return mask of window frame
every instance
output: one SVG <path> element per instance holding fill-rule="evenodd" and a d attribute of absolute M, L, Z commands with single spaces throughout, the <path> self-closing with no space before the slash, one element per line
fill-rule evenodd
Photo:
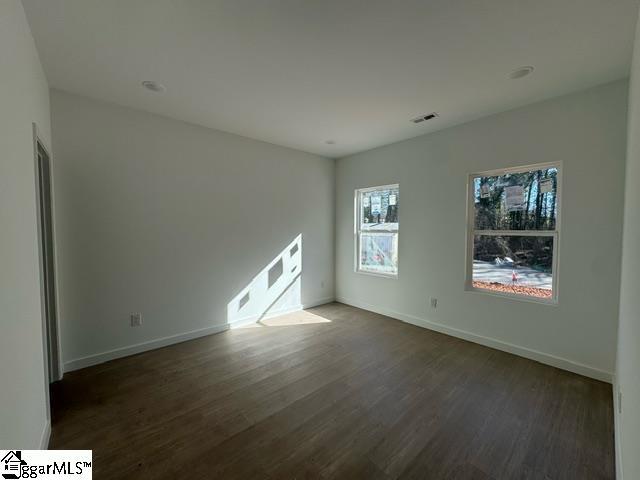
<path fill-rule="evenodd" d="M 510 167 L 472 173 L 468 175 L 466 192 L 467 198 L 466 227 L 465 283 L 465 291 L 475 293 L 555 306 L 559 304 L 559 249 L 562 215 L 562 185 L 563 161 L 539 163 L 514 167 Z M 519 173 L 547 169 L 556 167 L 557 171 L 556 202 L 556 212 L 555 229 L 551 230 L 484 230 L 475 228 L 475 200 L 474 179 L 479 177 L 496 176 L 512 173 Z M 473 262 L 474 240 L 475 235 L 549 237 L 553 237 L 552 282 L 552 297 L 548 299 L 512 293 L 500 292 L 479 288 L 473 286 Z"/>
<path fill-rule="evenodd" d="M 354 192 L 354 272 L 361 274 L 390 279 L 398 279 L 400 270 L 399 265 L 400 252 L 399 237 L 399 229 L 401 213 L 398 208 L 398 226 L 396 229 L 374 230 L 366 230 L 363 232 L 378 233 L 388 233 L 396 235 L 397 248 L 398 252 L 397 256 L 396 269 L 396 273 L 377 272 L 360 268 L 360 241 L 363 230 L 361 230 L 362 218 L 362 209 L 360 203 L 361 194 L 372 191 L 381 190 L 389 190 L 395 188 L 399 191 L 399 183 L 393 183 L 391 184 L 381 185 L 372 187 L 356 188 Z"/>

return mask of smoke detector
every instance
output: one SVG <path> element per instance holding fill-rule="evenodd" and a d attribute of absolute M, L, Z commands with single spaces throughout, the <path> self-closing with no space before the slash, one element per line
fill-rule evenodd
<path fill-rule="evenodd" d="M 166 89 L 163 85 L 156 81 L 152 81 L 148 80 L 146 81 L 142 81 L 141 83 L 144 88 L 150 91 L 157 93 L 162 93 L 166 91 Z"/>
<path fill-rule="evenodd" d="M 514 80 L 522 78 L 528 75 L 534 71 L 534 67 L 532 66 L 523 66 L 514 70 L 509 74 L 509 78 Z"/>
<path fill-rule="evenodd" d="M 439 114 L 435 112 L 432 112 L 427 114 L 421 115 L 412 119 L 411 121 L 416 124 L 419 123 L 439 117 Z"/>

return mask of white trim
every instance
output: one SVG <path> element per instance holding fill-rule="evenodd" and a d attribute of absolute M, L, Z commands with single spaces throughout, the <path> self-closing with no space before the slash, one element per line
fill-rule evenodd
<path fill-rule="evenodd" d="M 54 169 L 53 158 L 50 147 L 39 134 L 39 129 L 36 123 L 32 121 L 32 136 L 35 191 L 36 217 L 36 227 L 38 247 L 39 286 L 40 294 L 41 333 L 43 360 L 44 395 L 45 403 L 45 426 L 40 441 L 41 449 L 44 449 L 43 445 L 48 445 L 51 429 L 51 410 L 50 387 L 51 381 L 61 380 L 63 376 L 60 324 L 58 269 L 55 211 Z M 50 357 L 49 336 L 46 332 L 50 329 L 46 312 L 44 276 L 44 253 L 42 241 L 43 232 L 41 223 L 42 217 L 40 195 L 40 169 L 38 155 L 40 146 L 49 159 L 49 178 L 51 218 L 52 226 L 53 258 L 55 301 L 55 333 L 56 337 L 55 348 L 55 363 Z M 54 372 L 49 372 L 52 364 Z M 51 379 L 51 373 L 56 378 Z"/>
<path fill-rule="evenodd" d="M 201 337 L 219 333 L 238 326 L 250 323 L 249 318 L 236 321 L 231 325 L 229 324 L 217 325 L 184 333 L 152 340 L 129 346 L 119 348 L 96 354 L 71 360 L 64 363 L 64 373 L 84 368 L 102 363 L 119 358 L 125 357 L 179 343 Z M 274 312 L 262 318 L 269 318 L 291 312 L 314 307 L 320 305 L 333 302 L 335 297 L 325 297 L 325 298 L 312 301 L 294 307 L 290 309 L 285 309 Z M 258 320 L 256 318 L 253 323 Z"/>
<path fill-rule="evenodd" d="M 256 323 L 263 319 L 268 319 L 287 314 L 307 309 L 335 301 L 335 297 L 324 297 L 326 298 L 316 300 L 302 304 L 295 305 L 290 307 L 282 308 L 278 310 L 274 310 L 260 316 L 254 315 L 241 318 L 236 320 L 229 324 L 230 329 L 242 327 Z"/>
<path fill-rule="evenodd" d="M 335 297 L 333 296 L 329 296 L 331 297 L 325 297 L 321 299 L 316 300 L 309 302 L 304 303 L 303 305 L 303 309 L 308 309 L 322 305 L 335 302 Z"/>
<path fill-rule="evenodd" d="M 562 162 L 560 160 L 555 162 L 545 162 L 513 167 L 499 168 L 486 171 L 481 171 L 470 174 L 470 176 L 498 176 L 507 173 L 521 173 L 530 171 L 535 170 L 551 168 L 555 168 L 560 166 Z"/>
<path fill-rule="evenodd" d="M 57 245 L 57 234 L 55 180 L 54 169 L 55 160 L 53 156 L 51 147 L 47 146 L 45 142 L 39 134 L 39 130 L 36 123 L 32 122 L 35 138 L 35 159 L 37 167 L 37 147 L 39 143 L 47 154 L 49 159 L 49 164 L 50 176 L 49 180 L 50 184 L 50 197 L 53 243 L 54 282 L 55 295 L 56 321 L 56 341 L 57 377 L 54 381 L 62 380 L 63 376 L 62 345 L 62 341 L 60 315 L 60 290 L 58 280 L 59 267 Z"/>
<path fill-rule="evenodd" d="M 467 179 L 466 224 L 465 275 L 465 291 L 501 296 L 514 299 L 524 299 L 538 303 L 553 305 L 559 305 L 559 249 L 561 223 L 563 180 L 563 161 L 556 161 L 523 166 L 505 168 L 468 174 Z M 509 173 L 518 173 L 544 169 L 553 168 L 557 169 L 556 192 L 556 221 L 554 230 L 487 230 L 475 228 L 475 202 L 474 179 L 483 176 L 497 176 Z M 511 294 L 504 292 L 498 293 L 479 288 L 473 287 L 473 252 L 475 235 L 520 236 L 553 236 L 552 281 L 552 299 L 542 299 L 528 295 Z"/>
<path fill-rule="evenodd" d="M 609 372 L 561 357 L 516 345 L 493 338 L 480 335 L 434 322 L 411 315 L 398 312 L 385 308 L 372 305 L 367 303 L 338 296 L 335 301 L 384 315 L 404 322 L 466 340 L 509 353 L 581 375 L 609 383 L 613 380 L 613 373 Z"/>
<path fill-rule="evenodd" d="M 52 381 L 58 381 L 62 379 L 63 375 L 60 323 L 60 300 L 58 280 L 58 261 L 56 236 L 55 205 L 54 161 L 50 148 L 39 134 L 39 129 L 36 123 L 32 122 L 33 147 L 34 151 L 34 161 L 36 188 L 37 224 L 38 234 L 39 256 L 40 271 L 41 295 L 41 311 L 43 328 L 47 328 L 45 325 L 46 321 L 44 301 L 43 281 L 44 271 L 42 252 L 42 242 L 40 201 L 40 185 L 39 176 L 38 145 L 44 150 L 49 161 L 50 206 L 51 210 L 53 252 L 55 302 L 56 336 L 56 364 L 54 373 L 56 377 Z M 49 383 L 49 363 L 46 330 L 44 330 L 43 335 L 46 349 L 43 353 L 46 363 L 46 367 L 45 374 L 47 392 Z"/>
<path fill-rule="evenodd" d="M 614 440 L 615 462 L 616 480 L 623 480 L 621 433 L 622 435 L 621 417 L 618 394 L 621 388 L 617 380 L 617 376 L 613 375 L 613 386 L 612 391 L 613 397 L 614 419 Z"/>
<path fill-rule="evenodd" d="M 39 446 L 40 451 L 41 450 L 47 450 L 49 446 L 50 437 L 51 433 L 51 420 L 47 419 L 41 435 Z"/>
<path fill-rule="evenodd" d="M 395 183 L 394 183 L 383 185 L 369 187 L 357 188 L 356 190 L 359 192 L 367 192 L 379 190 L 390 190 L 394 188 L 399 187 L 399 183 L 397 182 Z"/>
<path fill-rule="evenodd" d="M 291 306 L 271 311 L 267 313 L 260 315 L 253 315 L 240 318 L 230 323 L 229 327 L 233 329 L 234 328 L 242 327 L 256 323 L 263 319 L 268 319 L 302 310 L 305 308 L 301 303 L 297 305 Z"/>
<path fill-rule="evenodd" d="M 229 329 L 229 325 L 223 324 L 175 335 L 152 340 L 129 346 L 119 348 L 96 354 L 71 360 L 64 363 L 64 372 L 68 372 L 95 365 L 119 358 L 125 357 L 143 352 L 160 348 L 193 339 L 222 332 Z"/>
<path fill-rule="evenodd" d="M 385 190 L 398 189 L 398 195 L 400 187 L 398 183 L 362 188 L 355 188 L 354 194 L 354 272 L 364 274 L 387 278 L 397 279 L 399 276 L 399 268 L 400 250 L 399 239 L 400 211 L 398 211 L 398 218 L 397 227 L 393 229 L 373 229 L 361 230 L 362 220 L 362 208 L 360 204 L 360 198 L 362 193 L 370 192 L 380 190 Z M 396 273 L 376 272 L 361 268 L 360 263 L 360 248 L 361 236 L 363 233 L 380 234 L 394 234 L 396 238 L 397 248 Z"/>
<path fill-rule="evenodd" d="M 365 270 L 360 269 L 360 270 L 356 269 L 355 273 L 365 275 L 393 280 L 398 280 L 398 274 L 392 274 L 380 272 L 377 272 Z"/>

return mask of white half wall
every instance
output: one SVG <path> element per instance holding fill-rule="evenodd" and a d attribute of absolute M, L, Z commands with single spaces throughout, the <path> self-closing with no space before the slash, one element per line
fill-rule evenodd
<path fill-rule="evenodd" d="M 499 348 L 600 379 L 611 381 L 615 361 L 621 249 L 626 119 L 627 82 L 623 80 L 581 92 L 542 102 L 338 160 L 337 167 L 336 297 L 340 301 L 377 310 L 391 316 Z M 555 306 L 465 291 L 466 182 L 468 174 L 500 168 L 559 161 L 563 164 L 562 220 L 559 250 L 559 304 Z M 354 189 L 393 183 L 400 184 L 399 278 L 382 278 L 354 272 Z M 430 309 L 430 296 L 438 299 L 437 309 Z"/>
<path fill-rule="evenodd" d="M 628 136 L 623 243 L 620 309 L 615 394 L 617 469 L 618 478 L 632 480 L 640 478 L 640 457 L 639 453 L 640 437 L 640 21 L 637 28 L 631 71 L 628 116 Z"/>
<path fill-rule="evenodd" d="M 273 287 L 283 289 L 280 303 L 270 290 L 268 301 L 255 292 L 251 299 L 251 311 L 323 303 L 334 299 L 334 265 L 335 161 L 329 159 L 53 90 L 51 95 L 55 153 L 54 171 L 62 354 L 67 370 L 180 340 L 227 328 L 229 308 L 238 308 L 237 296 L 282 255 L 290 255 L 286 248 L 301 235 L 301 275 L 291 291 L 287 282 L 276 282 Z M 130 313 L 142 312 L 143 326 L 130 327 Z"/>
<path fill-rule="evenodd" d="M 48 87 L 21 3 L 17 0 L 3 0 L 0 5 L 0 288 L 0 449 L 37 449 L 48 442 L 48 399 L 45 384 L 38 242 L 34 148 L 32 123 L 36 122 L 42 142 L 50 149 L 50 123 Z"/>

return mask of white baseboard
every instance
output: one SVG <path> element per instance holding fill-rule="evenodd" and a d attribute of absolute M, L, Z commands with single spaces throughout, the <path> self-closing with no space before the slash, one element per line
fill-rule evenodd
<path fill-rule="evenodd" d="M 47 450 L 48 448 L 50 438 L 51 430 L 51 424 L 50 420 L 47 420 L 46 422 L 41 436 L 39 449 L 43 450 Z"/>
<path fill-rule="evenodd" d="M 621 419 L 620 417 L 618 392 L 620 388 L 616 377 L 614 374 L 613 381 L 613 397 L 614 419 L 614 438 L 615 460 L 616 466 L 615 464 L 616 478 L 618 480 L 623 480 L 622 460 L 621 441 Z"/>
<path fill-rule="evenodd" d="M 197 338 L 222 332 L 229 329 L 229 325 L 223 324 L 162 338 L 152 340 L 129 346 L 111 350 L 65 362 L 63 371 L 68 372 L 95 365 L 119 358 L 132 355 Z"/>
<path fill-rule="evenodd" d="M 64 372 L 68 372 L 95 365 L 119 358 L 128 356 L 201 337 L 218 333 L 240 326 L 256 322 L 259 318 L 253 318 L 249 317 L 235 321 L 232 325 L 224 324 L 153 340 L 100 353 L 68 361 L 64 363 Z M 333 296 L 316 300 L 297 305 L 292 307 L 271 312 L 262 318 L 269 318 L 332 302 L 335 300 Z"/>
<path fill-rule="evenodd" d="M 377 313 L 415 325 L 496 349 L 575 373 L 602 381 L 612 383 L 614 373 L 605 371 L 560 357 L 506 342 L 430 321 L 414 316 L 375 306 L 367 303 L 338 296 L 336 301 Z"/>
<path fill-rule="evenodd" d="M 260 316 L 253 315 L 238 319 L 230 324 L 230 328 L 237 328 L 242 327 L 256 323 L 262 319 L 268 319 L 306 309 L 336 301 L 334 297 L 325 297 L 325 298 L 312 301 L 276 310 L 270 310 L 267 314 Z"/>
<path fill-rule="evenodd" d="M 318 306 L 334 302 L 335 301 L 335 297 L 331 296 L 332 297 L 327 297 L 320 299 L 304 303 L 302 306 L 303 309 L 309 309 Z"/>

